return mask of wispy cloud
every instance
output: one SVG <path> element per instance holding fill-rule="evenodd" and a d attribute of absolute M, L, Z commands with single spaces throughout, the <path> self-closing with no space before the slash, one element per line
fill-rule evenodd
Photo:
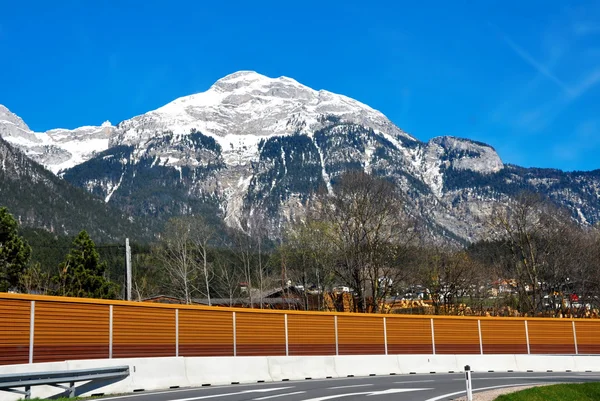
<path fill-rule="evenodd" d="M 565 53 L 561 49 L 574 46 L 574 42 L 554 31 L 549 35 L 545 35 L 546 38 L 560 39 L 560 43 L 550 49 L 551 56 L 548 61 L 543 62 L 536 58 L 522 46 L 514 41 L 510 36 L 493 24 L 489 23 L 499 37 L 518 57 L 529 65 L 535 70 L 536 74 L 525 87 L 519 89 L 513 98 L 506 100 L 504 104 L 492 114 L 496 120 L 506 118 L 508 113 L 513 115 L 508 118 L 519 128 L 531 132 L 537 132 L 543 130 L 550 124 L 572 103 L 600 83 L 600 67 L 584 72 L 576 73 L 578 66 L 572 54 L 567 60 Z M 552 71 L 555 65 L 562 64 L 565 68 L 567 61 L 570 65 L 569 71 L 575 76 L 571 83 L 560 78 Z M 541 89 L 540 84 L 545 80 L 550 81 L 560 89 L 560 93 L 553 97 L 548 97 L 546 92 L 542 95 L 534 95 Z M 531 106 L 532 96 L 535 96 L 535 104 Z M 540 103 L 539 99 L 543 99 Z"/>
<path fill-rule="evenodd" d="M 572 97 L 575 99 L 584 94 L 600 82 L 600 67 L 588 73 L 576 86 L 574 86 L 571 92 Z"/>
<path fill-rule="evenodd" d="M 600 24 L 594 22 L 582 21 L 575 21 L 572 26 L 573 33 L 578 36 L 585 36 L 597 34 L 600 34 Z"/>
<path fill-rule="evenodd" d="M 550 70 L 548 66 L 542 63 L 537 60 L 528 52 L 512 40 L 508 35 L 501 31 L 496 28 L 499 34 L 502 38 L 505 43 L 523 60 L 529 64 L 542 75 L 549 79 L 557 85 L 568 94 L 571 92 L 571 88 L 564 82 L 560 79 Z"/>

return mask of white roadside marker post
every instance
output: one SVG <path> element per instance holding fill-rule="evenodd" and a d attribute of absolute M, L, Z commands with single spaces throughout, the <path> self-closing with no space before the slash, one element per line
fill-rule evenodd
<path fill-rule="evenodd" d="M 473 401 L 472 387 L 471 374 L 472 372 L 469 365 L 467 365 L 463 368 L 465 369 L 466 389 L 467 399 L 469 401 Z"/>

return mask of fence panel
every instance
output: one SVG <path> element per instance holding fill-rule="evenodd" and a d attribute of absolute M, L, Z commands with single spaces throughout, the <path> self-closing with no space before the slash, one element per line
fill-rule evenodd
<path fill-rule="evenodd" d="M 11 294 L 0 294 L 0 365 L 26 363 L 30 360 L 29 349 L 33 347 L 33 362 L 102 358 L 110 357 L 110 342 L 112 337 L 112 358 L 171 356 L 188 356 L 278 356 L 289 355 L 336 355 L 336 347 L 341 355 L 355 355 L 384 354 L 387 346 L 388 354 L 453 354 L 527 354 L 526 322 L 529 335 L 529 347 L 532 354 L 575 354 L 600 354 L 600 321 L 594 320 L 483 318 L 477 318 L 411 317 L 383 315 L 330 314 L 276 311 L 266 311 L 132 303 Z M 30 343 L 30 322 L 34 302 L 34 337 Z M 431 319 L 434 326 L 435 344 L 432 344 Z M 112 306 L 113 314 L 111 337 L 110 311 Z M 481 327 L 481 348 L 478 328 Z M 287 318 L 287 344 L 286 339 L 286 314 Z M 179 323 L 176 328 L 176 315 Z"/>
<path fill-rule="evenodd" d="M 31 302 L 23 300 L 0 300 L 0 365 L 28 363 L 29 359 L 30 331 L 30 308 Z"/>
<path fill-rule="evenodd" d="M 285 319 L 284 314 L 276 313 L 246 312 L 236 312 L 236 338 L 237 356 L 284 356 L 286 352 L 285 325 Z"/>
<path fill-rule="evenodd" d="M 388 354 L 429 354 L 433 353 L 430 318 L 397 318 L 393 316 L 386 317 L 387 329 Z"/>
<path fill-rule="evenodd" d="M 383 318 L 381 315 L 363 316 L 358 316 L 354 315 L 350 316 L 338 315 L 338 333 L 339 355 L 354 355 L 385 354 L 384 334 L 383 325 Z"/>
<path fill-rule="evenodd" d="M 479 331 L 477 320 L 473 319 L 438 318 L 434 320 L 435 349 L 437 354 L 480 354 Z"/>
<path fill-rule="evenodd" d="M 288 331 L 289 355 L 335 355 L 336 351 L 335 341 L 335 325 L 333 316 L 288 314 Z"/>
<path fill-rule="evenodd" d="M 527 342 L 524 321 L 520 320 L 511 320 L 489 319 L 482 318 L 480 321 L 481 327 L 483 350 L 483 354 L 527 354 Z"/>
<path fill-rule="evenodd" d="M 531 354 L 575 354 L 575 349 L 572 325 L 571 320 L 537 320 L 527 320 L 528 325 L 529 339 Z"/>
<path fill-rule="evenodd" d="M 225 310 L 216 310 L 212 311 L 188 309 L 179 309 L 179 356 L 233 356 L 233 312 Z"/>
<path fill-rule="evenodd" d="M 600 322 L 592 320 L 575 320 L 575 326 L 578 350 L 578 354 L 600 354 Z"/>
<path fill-rule="evenodd" d="M 176 348 L 175 309 L 145 306 L 129 306 L 115 305 L 113 309 L 113 358 L 126 358 L 172 356 L 176 356 Z"/>
<path fill-rule="evenodd" d="M 33 362 L 47 362 L 61 360 L 84 359 L 98 359 L 109 358 L 109 305 L 101 305 L 58 302 L 35 302 L 35 321 Z"/>

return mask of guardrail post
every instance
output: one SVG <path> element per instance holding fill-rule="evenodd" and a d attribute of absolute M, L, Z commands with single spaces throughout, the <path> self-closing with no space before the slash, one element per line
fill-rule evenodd
<path fill-rule="evenodd" d="M 524 322 L 526 338 L 527 350 L 527 354 L 530 354 L 530 345 L 528 329 L 528 323 L 526 319 Z"/>
<path fill-rule="evenodd" d="M 480 350 L 480 354 L 483 355 L 483 350 L 482 335 L 481 324 L 481 320 L 478 319 L 478 326 L 479 340 Z"/>
<path fill-rule="evenodd" d="M 232 326 L 233 332 L 233 355 L 234 357 L 237 356 L 237 351 L 236 330 L 237 332 L 236 325 L 236 311 L 232 312 L 232 318 L 233 328 Z"/>
<path fill-rule="evenodd" d="M 288 330 L 288 315 L 286 314 L 284 314 L 284 320 L 285 340 L 285 355 L 288 356 L 289 356 L 289 349 Z"/>
<path fill-rule="evenodd" d="M 575 321 L 573 319 L 572 324 L 573 334 L 574 340 L 575 354 L 578 355 L 578 347 L 577 338 Z"/>
<path fill-rule="evenodd" d="M 387 336 L 387 332 L 386 317 L 383 317 L 383 325 L 384 343 L 385 355 L 388 355 L 388 349 Z"/>
<path fill-rule="evenodd" d="M 35 301 L 31 301 L 30 304 L 30 331 L 29 352 L 29 364 L 33 363 L 34 348 L 35 326 Z"/>
<path fill-rule="evenodd" d="M 334 322 L 335 340 L 335 348 L 336 356 L 339 355 L 339 351 L 338 332 L 338 317 L 336 314 L 334 317 Z"/>
<path fill-rule="evenodd" d="M 175 337 L 176 355 L 174 356 L 178 357 L 179 355 L 179 309 L 175 309 Z"/>
<path fill-rule="evenodd" d="M 469 365 L 466 365 L 464 368 L 465 371 L 466 387 L 467 400 L 471 401 L 473 400 L 472 387 L 472 372 Z"/>
<path fill-rule="evenodd" d="M 434 324 L 434 320 L 432 317 L 430 320 L 431 329 L 432 345 L 432 354 L 435 355 L 436 353 L 435 339 Z"/>
<path fill-rule="evenodd" d="M 113 355 L 113 309 L 113 305 L 109 305 L 109 359 L 112 359 Z"/>

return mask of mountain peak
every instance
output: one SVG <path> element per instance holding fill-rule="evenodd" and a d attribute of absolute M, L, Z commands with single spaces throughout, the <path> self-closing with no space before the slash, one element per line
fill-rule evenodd
<path fill-rule="evenodd" d="M 21 130 L 26 131 L 30 131 L 29 127 L 28 127 L 20 117 L 13 113 L 4 105 L 0 104 L 0 122 L 7 122 L 13 124 Z"/>
<path fill-rule="evenodd" d="M 271 78 L 254 71 L 243 70 L 225 76 L 214 83 L 211 88 L 213 90 L 219 90 L 225 92 L 232 92 L 238 89 L 248 87 L 262 87 L 276 85 L 290 85 L 303 88 L 303 89 L 310 90 L 310 88 L 300 84 L 296 81 L 290 78 L 282 76 L 278 78 Z"/>
<path fill-rule="evenodd" d="M 247 70 L 242 70 L 227 75 L 216 81 L 219 82 L 231 82 L 241 80 L 269 79 L 268 77 L 259 73 L 255 71 Z"/>
<path fill-rule="evenodd" d="M 196 129 L 207 135 L 215 137 L 225 149 L 230 149 L 236 146 L 240 137 L 255 138 L 255 146 L 260 138 L 281 135 L 289 135 L 300 132 L 311 133 L 319 126 L 320 117 L 328 115 L 334 115 L 345 121 L 357 123 L 379 131 L 394 131 L 394 135 L 407 136 L 391 123 L 383 114 L 356 100 L 326 91 L 318 91 L 287 77 L 270 78 L 254 71 L 238 71 L 219 79 L 206 91 L 179 98 L 155 110 L 122 122 L 119 126 L 120 134 L 113 138 L 112 144 L 139 144 L 151 137 L 158 131 L 172 131 L 176 133 L 187 133 L 192 129 Z M 224 137 L 233 137 L 235 144 L 225 141 Z"/>

